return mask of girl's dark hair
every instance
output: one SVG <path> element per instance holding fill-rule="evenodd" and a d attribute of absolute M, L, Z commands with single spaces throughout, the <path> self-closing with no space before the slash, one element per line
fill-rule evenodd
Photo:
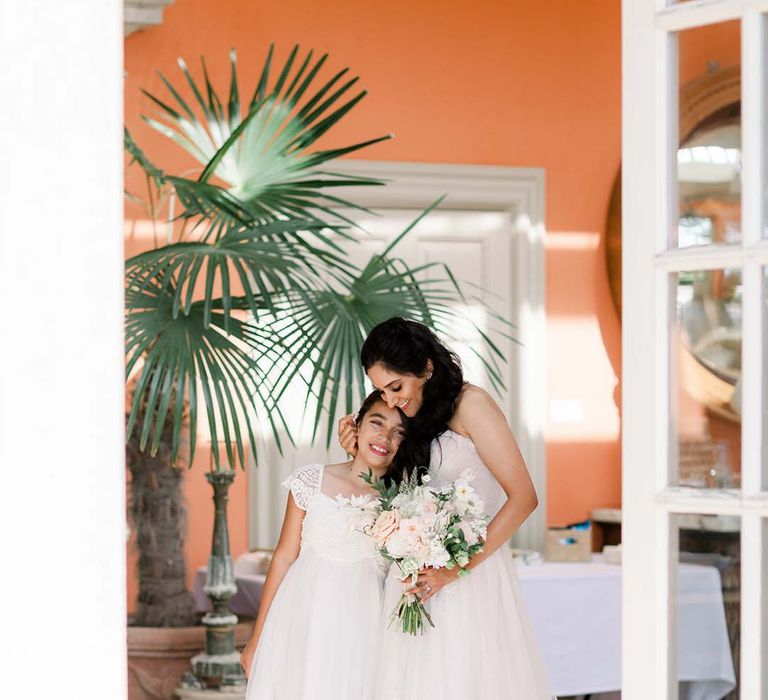
<path fill-rule="evenodd" d="M 384 477 L 390 479 L 397 483 L 401 481 L 404 471 L 410 474 L 410 459 L 400 450 L 405 441 L 404 439 Z M 355 420 L 355 424 L 359 428 L 366 414 L 379 402 L 386 404 L 379 391 L 374 391 L 366 397 L 357 413 Z M 399 408 L 397 410 L 401 418 L 407 435 L 409 420 Z"/>
<path fill-rule="evenodd" d="M 379 362 L 389 371 L 423 377 L 427 369 L 428 362 L 432 361 L 432 376 L 423 386 L 422 406 L 416 416 L 408 420 L 406 437 L 401 446 L 397 456 L 410 462 L 410 468 L 429 468 L 431 441 L 447 430 L 455 410 L 458 397 L 464 384 L 461 362 L 456 354 L 448 349 L 430 329 L 420 323 L 398 317 L 394 317 L 376 326 L 368 335 L 361 350 L 361 362 L 366 371 Z"/>

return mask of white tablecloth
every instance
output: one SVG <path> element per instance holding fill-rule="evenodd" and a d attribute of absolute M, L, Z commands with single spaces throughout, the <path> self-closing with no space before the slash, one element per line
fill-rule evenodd
<path fill-rule="evenodd" d="M 553 692 L 559 696 L 618 691 L 621 687 L 621 567 L 602 563 L 597 559 L 588 563 L 549 563 L 518 567 L 520 582 L 532 624 L 540 643 Z M 735 678 L 725 619 L 719 572 L 714 567 L 680 564 L 679 568 L 678 597 L 678 676 L 680 680 L 680 700 L 718 700 L 735 686 Z M 230 602 L 230 609 L 238 615 L 256 616 L 265 576 L 238 571 L 236 566 L 238 592 Z M 205 578 L 205 567 L 197 571 L 194 592 L 199 611 L 208 609 L 208 602 L 202 590 Z"/>
<path fill-rule="evenodd" d="M 596 558 L 594 562 L 522 566 L 518 569 L 521 586 L 532 624 L 539 640 L 554 692 L 560 696 L 620 690 L 621 684 L 621 567 L 602 563 Z M 678 586 L 678 676 L 680 680 L 680 700 L 714 700 L 722 697 L 735 686 L 735 678 L 725 619 L 719 572 L 714 567 L 680 564 Z"/>

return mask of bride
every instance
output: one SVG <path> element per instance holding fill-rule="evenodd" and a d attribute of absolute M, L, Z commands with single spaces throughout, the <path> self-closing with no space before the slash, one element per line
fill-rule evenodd
<path fill-rule="evenodd" d="M 360 358 L 368 376 L 389 407 L 400 409 L 409 419 L 404 447 L 412 464 L 428 465 L 433 484 L 440 489 L 469 468 L 474 476 L 473 485 L 491 515 L 485 549 L 469 562 L 470 575 L 458 577 L 456 569 L 427 569 L 420 572 L 416 589 L 412 589 L 424 602 L 428 601 L 435 627 L 419 637 L 409 637 L 392 627 L 383 631 L 375 698 L 381 700 L 540 700 L 552 698 L 545 671 L 525 612 L 512 556 L 505 543 L 539 504 L 526 465 L 500 408 L 484 390 L 464 382 L 459 360 L 425 325 L 395 317 L 374 328 L 364 343 Z M 392 566 L 385 587 L 383 615 L 388 615 L 398 602 L 403 586 Z M 349 415 L 339 422 L 339 441 L 349 454 L 356 453 L 358 432 Z"/>

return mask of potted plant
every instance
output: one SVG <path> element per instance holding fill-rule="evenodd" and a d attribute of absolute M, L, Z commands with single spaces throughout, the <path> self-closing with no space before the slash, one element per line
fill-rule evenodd
<path fill-rule="evenodd" d="M 215 610 L 206 617 L 206 650 L 192 662 L 200 686 L 242 686 L 243 680 L 234 645 L 234 619 L 225 606 L 234 589 L 226 526 L 226 490 L 235 477 L 234 464 L 244 465 L 247 447 L 256 456 L 256 414 L 266 417 L 278 446 L 290 438 L 289 420 L 281 411 L 280 400 L 290 383 L 300 381 L 315 398 L 314 432 L 325 415 L 331 427 L 342 388 L 344 409 L 350 412 L 365 388 L 358 354 L 368 329 L 394 315 L 408 316 L 447 332 L 455 319 L 451 304 L 462 295 L 447 269 L 436 274 L 432 265 L 412 269 L 393 256 L 394 246 L 411 227 L 361 269 L 353 265 L 344 251 L 357 244 L 353 222 L 340 211 L 363 209 L 333 193 L 341 186 L 382 186 L 379 180 L 334 174 L 332 161 L 389 137 L 382 137 L 340 148 L 320 150 L 317 142 L 365 96 L 345 69 L 321 81 L 326 56 L 302 55 L 296 46 L 279 69 L 273 71 L 274 53 L 271 47 L 253 91 L 242 100 L 234 50 L 226 95 L 220 95 L 202 63 L 202 82 L 179 60 L 184 89 L 161 76 L 168 94 L 162 98 L 145 92 L 157 112 L 144 121 L 192 155 L 200 165 L 196 178 L 170 174 L 153 164 L 126 130 L 126 150 L 145 175 L 149 194 L 146 200 L 150 219 L 172 221 L 173 235 L 125 262 L 126 334 L 126 376 L 134 383 L 127 425 L 130 470 L 138 476 L 149 463 L 163 471 L 169 507 L 181 517 L 175 468 L 193 460 L 199 419 L 205 420 L 211 436 L 212 472 L 208 476 L 216 497 L 214 541 L 206 588 Z M 169 597 L 157 601 L 164 611 L 155 620 L 160 624 L 187 623 L 189 609 L 179 585 L 185 568 L 179 546 L 161 575 Z M 134 476 L 133 508 L 144 498 L 145 486 Z M 181 520 L 169 524 L 170 539 L 178 546 Z M 501 381 L 497 365 L 486 365 L 493 381 Z M 140 559 L 144 558 L 144 538 L 139 536 Z M 147 580 L 140 580 L 140 591 L 147 591 Z"/>

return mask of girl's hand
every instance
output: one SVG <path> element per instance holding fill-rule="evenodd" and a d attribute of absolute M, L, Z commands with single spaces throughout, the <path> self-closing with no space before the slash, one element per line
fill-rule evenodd
<path fill-rule="evenodd" d="M 357 428 L 355 423 L 354 414 L 349 414 L 339 419 L 338 430 L 338 435 L 339 443 L 346 453 L 352 457 L 356 456 L 358 448 L 357 443 Z"/>
<path fill-rule="evenodd" d="M 240 662 L 246 676 L 248 676 L 257 645 L 259 641 L 253 636 L 246 645 L 240 655 Z"/>
<path fill-rule="evenodd" d="M 445 586 L 458 579 L 459 568 L 455 567 L 453 569 L 441 568 L 429 568 L 420 570 L 418 574 L 418 583 L 405 592 L 418 595 L 422 603 L 426 602 L 430 598 L 438 591 Z"/>

